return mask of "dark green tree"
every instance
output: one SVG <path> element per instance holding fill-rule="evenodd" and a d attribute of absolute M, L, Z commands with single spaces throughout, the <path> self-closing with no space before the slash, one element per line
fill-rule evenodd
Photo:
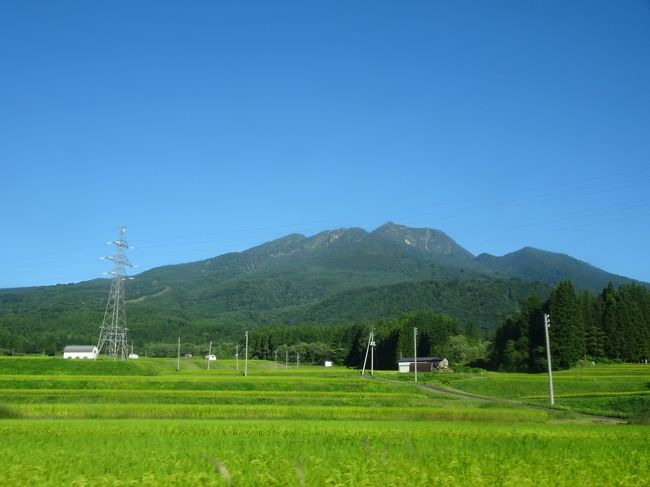
<path fill-rule="evenodd" d="M 551 321 L 551 327 L 549 331 L 551 346 L 552 362 L 555 369 L 566 369 L 577 363 L 580 358 L 584 356 L 586 352 L 584 326 L 581 320 L 581 315 L 575 290 L 571 281 L 563 281 L 552 291 L 549 306 Z"/>
<path fill-rule="evenodd" d="M 619 322 L 621 313 L 619 311 L 619 296 L 611 281 L 601 294 L 601 327 L 605 335 L 604 351 L 606 356 L 611 358 L 620 359 L 622 355 L 624 337 L 622 328 Z"/>

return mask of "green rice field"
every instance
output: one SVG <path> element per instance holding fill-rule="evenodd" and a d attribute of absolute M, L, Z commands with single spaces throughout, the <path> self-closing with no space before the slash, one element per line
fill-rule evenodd
<path fill-rule="evenodd" d="M 553 372 L 554 393 L 557 406 L 579 412 L 624 418 L 634 422 L 648 422 L 650 418 L 650 365 L 642 364 L 617 364 L 615 365 L 597 365 L 557 372 Z M 548 376 L 544 374 L 525 374 L 485 372 L 481 374 L 438 374 L 425 377 L 425 382 L 448 386 L 458 390 L 475 394 L 518 400 L 535 405 L 549 405 L 549 391 Z"/>
<path fill-rule="evenodd" d="M 606 415 L 611 405 L 601 406 L 605 397 L 636 397 L 650 381 L 647 369 L 624 365 L 558 374 L 557 410 L 524 407 L 520 401 L 543 405 L 545 377 L 516 374 L 419 374 L 419 382 L 442 385 L 498 399 L 461 398 L 414 385 L 411 376 L 388 372 L 377 373 L 381 381 L 359 376 L 359 371 L 311 366 L 292 367 L 260 361 L 249 361 L 249 376 L 244 378 L 234 361 L 220 360 L 207 371 L 204 360 L 182 360 L 180 373 L 172 359 L 143 359 L 127 363 L 67 361 L 57 358 L 0 358 L 0 485 L 155 485 L 276 486 L 572 485 L 650 485 L 650 428 L 631 411 L 613 411 L 637 424 L 614 423 L 576 413 L 583 409 Z M 580 382 L 580 389 L 559 386 L 563 379 L 569 384 Z"/>

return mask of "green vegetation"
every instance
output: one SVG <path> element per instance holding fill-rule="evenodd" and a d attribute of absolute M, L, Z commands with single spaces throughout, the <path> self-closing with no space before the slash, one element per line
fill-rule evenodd
<path fill-rule="evenodd" d="M 558 373 L 557 396 L 561 410 L 527 409 L 513 399 L 542 404 L 545 383 L 543 375 L 491 373 L 419 374 L 421 381 L 504 398 L 500 400 L 469 399 L 443 394 L 399 379 L 413 379 L 408 373 L 380 372 L 381 381 L 363 377 L 354 369 L 305 366 L 287 368 L 266 360 L 249 360 L 249 377 L 243 377 L 234 360 L 219 360 L 209 366 L 201 359 L 183 359 L 178 373 L 173 359 L 144 359 L 125 363 L 102 360 L 95 362 L 36 357 L 0 358 L 0 482 L 4 485 L 234 485 L 242 486 L 401 485 L 647 485 L 650 477 L 648 426 L 598 423 L 569 411 L 568 401 L 581 400 L 596 410 L 603 397 L 632 397 L 648 384 L 648 372 L 641 366 L 600 366 Z"/>
<path fill-rule="evenodd" d="M 49 357 L 29 356 L 16 360 L 12 360 L 6 357 L 0 357 L 0 379 L 8 374 L 31 375 L 37 375 L 41 377 L 45 375 L 98 375 L 102 376 L 129 375 L 154 375 L 156 370 L 152 368 L 153 362 L 149 362 L 149 366 L 133 361 L 126 362 L 107 360 L 88 361 L 72 360 L 53 360 Z"/>
<path fill-rule="evenodd" d="M 528 249 L 500 259 L 482 255 L 477 260 L 440 232 L 387 225 L 370 234 L 360 229 L 324 233 L 308 239 L 296 234 L 246 251 L 202 262 L 151 270 L 135 280 L 128 302 L 130 334 L 149 358 L 126 362 L 71 360 L 43 356 L 60 354 L 65 344 L 95 343 L 109 284 L 100 280 L 74 285 L 0 291 L 0 353 L 44 353 L 34 357 L 0 357 L 0 484 L 4 485 L 496 485 L 649 485 L 650 373 L 647 365 L 609 364 L 612 360 L 638 362 L 648 357 L 650 349 L 650 291 L 637 284 L 608 285 L 600 295 L 575 290 L 570 280 L 549 288 L 549 275 L 563 276 L 563 261 L 583 289 L 604 274 L 568 257 Z M 393 373 L 397 358 L 412 355 L 412 327 L 418 327 L 418 355 L 448 356 L 456 373 L 420 373 L 417 386 L 411 374 Z M 556 408 L 547 409 L 547 380 L 545 370 L 543 313 L 552 314 L 551 345 L 556 368 L 555 381 Z M 326 359 L 352 367 L 361 366 L 371 324 L 376 333 L 375 378 L 361 377 L 357 369 L 310 367 Z M 183 336 L 182 354 L 205 355 L 209 339 L 219 360 L 210 364 L 198 358 L 182 359 L 180 371 L 171 357 L 176 355 L 176 336 Z M 249 377 L 242 376 L 243 362 L 230 359 L 245 330 L 249 328 Z M 490 366 L 502 372 L 485 372 L 462 364 Z M 488 333 L 500 321 L 493 343 L 487 341 Z M 536 277 L 542 285 L 512 277 Z M 634 424 L 613 424 L 614 417 Z"/>
<path fill-rule="evenodd" d="M 478 332 L 471 321 L 463 328 L 452 316 L 426 311 L 405 314 L 396 319 L 388 320 L 375 323 L 377 346 L 375 352 L 375 368 L 390 370 L 394 369 L 399 358 L 412 355 L 412 328 L 417 325 L 419 331 L 418 354 L 422 356 L 433 355 L 448 356 L 451 360 L 464 362 L 486 356 L 487 343 L 482 341 Z M 361 367 L 367 344 L 369 324 L 356 324 L 348 326 L 328 327 L 311 325 L 303 326 L 269 326 L 257 328 L 250 333 L 250 352 L 253 357 L 273 360 L 277 351 L 281 361 L 287 352 L 293 360 L 297 352 L 305 363 L 315 363 L 330 360 L 353 367 Z"/>
<path fill-rule="evenodd" d="M 521 310 L 510 317 L 497 329 L 492 351 L 491 362 L 492 368 L 505 371 L 521 371 L 538 372 L 546 369 L 544 326 L 544 313 L 550 313 L 551 318 L 550 337 L 553 368 L 565 369 L 577 364 L 580 359 L 600 361 L 604 359 L 631 362 L 647 362 L 650 357 L 650 290 L 635 284 L 621 286 L 617 291 L 611 283 L 598 296 L 585 291 L 577 295 L 571 281 L 564 281 L 554 288 L 550 298 L 544 302 L 533 294 L 524 304 Z"/>
<path fill-rule="evenodd" d="M 638 423 L 650 423 L 650 365 L 619 364 L 613 365 L 588 363 L 580 367 L 553 373 L 556 406 L 578 412 L 625 418 Z M 536 374 L 489 372 L 478 373 L 464 373 L 425 375 L 423 380 L 430 383 L 446 385 L 454 389 L 478 395 L 518 400 L 533 405 L 547 405 L 549 401 L 548 375 L 544 373 Z"/>
<path fill-rule="evenodd" d="M 415 229 L 393 224 L 387 224 L 370 233 L 360 229 L 343 229 L 308 237 L 292 235 L 237 253 L 228 254 L 200 262 L 156 268 L 138 275 L 126 288 L 130 332 L 138 350 L 157 348 L 156 356 L 167 355 L 164 347 L 180 335 L 186 343 L 199 345 L 219 336 L 224 347 L 238 340 L 244 330 L 271 325 L 349 325 L 360 322 L 393 320 L 405 313 L 429 311 L 454 317 L 460 323 L 472 322 L 485 335 L 497 328 L 503 316 L 518 310 L 525 297 L 534 292 L 544 299 L 550 295 L 551 286 L 563 279 L 572 279 L 580 289 L 600 289 L 610 281 L 618 285 L 631 281 L 605 272 L 566 256 L 528 249 L 503 257 L 481 256 L 475 258 L 442 232 L 429 229 Z M 65 345 L 96 343 L 110 284 L 107 280 L 95 280 L 84 283 L 21 289 L 0 289 L 0 353 L 59 353 Z"/>
<path fill-rule="evenodd" d="M 578 425 L 521 425 L 514 430 L 511 425 L 438 422 L 259 421 L 135 420 L 53 421 L 8 421 L 0 422 L 2 438 L 0 480 L 4 485 L 227 485 L 253 486 L 270 485 L 294 486 L 450 485 L 646 485 L 649 479 L 647 430 L 643 428 L 586 427 Z"/>

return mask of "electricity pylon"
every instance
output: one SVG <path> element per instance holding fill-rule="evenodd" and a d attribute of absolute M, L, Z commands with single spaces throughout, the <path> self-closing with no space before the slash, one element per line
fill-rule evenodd
<path fill-rule="evenodd" d="M 125 267 L 133 268 L 134 266 L 123 253 L 130 248 L 124 238 L 126 227 L 120 225 L 118 239 L 107 243 L 116 247 L 115 255 L 99 258 L 113 261 L 114 269 L 110 273 L 113 277 L 109 297 L 107 303 L 103 322 L 100 328 L 100 335 L 97 347 L 99 355 L 103 350 L 106 355 L 115 359 L 126 360 L 128 356 L 127 339 L 126 309 L 125 305 L 124 284 L 127 277 L 125 273 Z"/>

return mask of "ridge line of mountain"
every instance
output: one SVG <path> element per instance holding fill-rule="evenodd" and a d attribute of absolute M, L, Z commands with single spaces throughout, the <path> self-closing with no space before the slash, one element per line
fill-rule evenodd
<path fill-rule="evenodd" d="M 252 273 L 274 269 L 278 272 L 287 267 L 309 266 L 355 270 L 384 273 L 391 259 L 394 267 L 411 267 L 405 273 L 403 268 L 399 272 L 407 281 L 416 275 L 420 277 L 435 277 L 436 271 L 424 276 L 420 273 L 428 266 L 452 272 L 467 272 L 502 278 L 516 277 L 524 280 L 553 285 L 570 278 L 577 288 L 598 291 L 611 282 L 615 285 L 626 283 L 650 284 L 608 272 L 566 254 L 548 251 L 528 246 L 501 256 L 496 256 L 486 252 L 474 255 L 441 230 L 429 228 L 416 228 L 388 222 L 370 231 L 357 227 L 325 230 L 310 236 L 292 233 L 239 252 L 231 252 L 199 261 L 155 267 L 136 275 L 139 279 L 171 273 L 183 278 L 196 280 L 209 274 L 209 284 Z M 32 288 L 8 288 L 0 290 L 45 288 L 50 286 L 36 286 Z"/>

